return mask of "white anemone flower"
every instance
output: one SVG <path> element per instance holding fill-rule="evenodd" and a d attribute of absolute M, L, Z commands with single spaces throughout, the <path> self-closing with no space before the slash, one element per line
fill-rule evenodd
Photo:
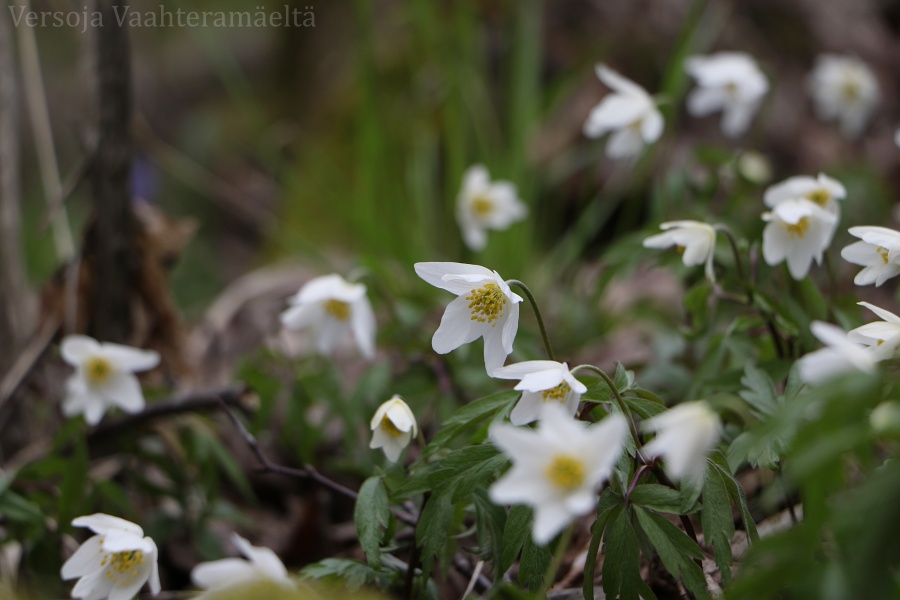
<path fill-rule="evenodd" d="M 285 328 L 290 330 L 313 329 L 317 349 L 321 354 L 330 355 L 338 342 L 351 331 L 360 352 L 365 358 L 370 360 L 374 357 L 376 323 L 374 313 L 366 294 L 367 288 L 363 283 L 350 283 L 338 274 L 331 274 L 311 279 L 295 295 L 288 299 L 290 307 L 281 314 L 280 319 Z"/>
<path fill-rule="evenodd" d="M 521 426 L 539 419 L 542 407 L 547 404 L 557 404 L 563 406 L 570 417 L 574 417 L 582 394 L 587 391 L 586 386 L 574 377 L 567 364 L 548 360 L 534 360 L 509 365 L 493 371 L 492 376 L 501 379 L 517 379 L 521 381 L 513 388 L 522 392 L 521 398 L 509 416 L 512 425 Z"/>
<path fill-rule="evenodd" d="M 866 302 L 858 302 L 858 304 L 867 308 L 883 320 L 865 324 L 850 331 L 847 335 L 848 340 L 865 345 L 874 355 L 878 361 L 893 358 L 900 347 L 900 317 L 891 312 Z"/>
<path fill-rule="evenodd" d="M 161 588 L 157 564 L 158 552 L 156 544 L 150 537 L 144 537 L 142 527 L 118 517 L 98 513 L 93 515 L 78 517 L 72 521 L 72 526 L 89 528 L 96 534 L 85 541 L 62 566 L 61 577 L 65 580 L 80 578 L 72 591 L 72 597 L 90 600 L 132 600 L 147 581 L 153 595 L 157 595 Z"/>
<path fill-rule="evenodd" d="M 862 133 L 879 101 L 880 94 L 878 81 L 868 65 L 856 57 L 824 54 L 817 57 L 816 64 L 807 82 L 809 92 L 812 97 L 817 116 L 824 121 L 837 121 L 844 136 L 853 138 Z"/>
<path fill-rule="evenodd" d="M 680 404 L 643 422 L 642 429 L 651 432 L 656 432 L 656 437 L 643 447 L 643 453 L 650 457 L 664 457 L 666 474 L 676 481 L 684 479 L 696 485 L 702 485 L 706 464 L 706 455 L 718 441 L 723 427 L 718 416 L 704 401 L 693 401 Z"/>
<path fill-rule="evenodd" d="M 819 173 L 817 177 L 805 176 L 793 176 L 777 184 L 771 186 L 764 192 L 764 201 L 767 207 L 773 208 L 786 200 L 801 198 L 814 202 L 836 217 L 829 231 L 827 239 L 823 244 L 825 248 L 829 246 L 836 231 L 841 212 L 839 200 L 843 200 L 846 196 L 846 188 L 838 181 L 829 177 L 823 173 Z"/>
<path fill-rule="evenodd" d="M 191 580 L 196 587 L 212 592 L 251 582 L 271 582 L 288 589 L 295 587 L 283 563 L 271 549 L 252 545 L 242 537 L 233 532 L 231 541 L 244 558 L 227 558 L 198 564 L 191 570 Z M 211 594 L 203 594 L 199 598 L 213 597 Z"/>
<path fill-rule="evenodd" d="M 796 280 L 800 280 L 806 276 L 813 260 L 821 264 L 824 251 L 830 242 L 837 217 L 810 200 L 801 198 L 786 200 L 777 204 L 771 211 L 763 214 L 762 219 L 768 222 L 763 233 L 763 256 L 767 264 L 774 266 L 786 260 L 792 277 Z"/>
<path fill-rule="evenodd" d="M 602 64 L 597 64 L 596 73 L 600 80 L 615 92 L 606 96 L 590 113 L 583 127 L 583 132 L 587 137 L 597 138 L 611 132 L 606 148 L 607 157 L 615 159 L 635 157 L 645 145 L 657 141 L 662 134 L 664 126 L 663 118 L 654 101 L 642 87 L 612 70 Z"/>
<path fill-rule="evenodd" d="M 488 436 L 513 463 L 509 471 L 489 488 L 489 498 L 496 504 L 530 504 L 535 510 L 532 533 L 535 543 L 545 545 L 572 520 L 591 511 L 596 505 L 598 487 L 610 476 L 624 449 L 624 440 L 628 430 L 626 418 L 619 414 L 612 414 L 600 422 L 589 427 L 571 417 L 564 408 L 556 404 L 548 404 L 543 409 L 537 430 L 502 424 L 491 425 Z"/>
<path fill-rule="evenodd" d="M 439 326 L 432 339 L 432 345 L 435 352 L 445 354 L 480 337 L 484 337 L 484 356 L 486 371 L 490 374 L 503 365 L 507 356 L 511 353 L 518 326 L 520 296 L 512 292 L 506 282 L 497 272 L 478 265 L 448 262 L 424 262 L 415 264 L 415 271 L 422 279 L 434 286 L 459 296 L 447 306 Z"/>
<path fill-rule="evenodd" d="M 692 116 L 702 117 L 722 109 L 723 113 L 721 124 L 722 132 L 729 137 L 737 137 L 745 133 L 763 98 L 769 88 L 769 83 L 753 58 L 745 53 L 735 52 L 722 52 L 707 56 L 691 56 L 685 60 L 685 70 L 696 80 L 697 86 L 687 97 L 687 108 Z"/>
<path fill-rule="evenodd" d="M 487 230 L 505 230 L 513 223 L 521 220 L 527 216 L 528 210 L 518 197 L 515 185 L 507 181 L 492 181 L 486 168 L 480 164 L 469 167 L 464 174 L 462 188 L 457 199 L 457 219 L 462 231 L 464 241 L 471 250 L 478 251 L 484 249 L 487 243 Z"/>
<path fill-rule="evenodd" d="M 395 395 L 378 408 L 370 423 L 370 427 L 373 433 L 369 448 L 374 449 L 381 448 L 390 462 L 396 462 L 403 450 L 417 433 L 417 425 L 414 415 L 409 407 L 400 397 Z"/>
<path fill-rule="evenodd" d="M 852 340 L 845 331 L 834 325 L 819 321 L 813 321 L 810 326 L 811 331 L 826 347 L 807 354 L 798 361 L 800 379 L 808 384 L 817 384 L 842 374 L 855 371 L 870 373 L 874 371 L 875 365 L 879 358 L 875 353 L 868 351 L 861 345 Z"/>
<path fill-rule="evenodd" d="M 862 286 L 874 283 L 878 288 L 887 280 L 900 274 L 900 232 L 883 227 L 871 226 L 857 226 L 849 229 L 849 233 L 862 240 L 849 245 L 842 249 L 841 256 L 850 263 L 865 267 L 854 277 L 854 284 Z"/>
<path fill-rule="evenodd" d="M 681 220 L 663 223 L 659 226 L 665 232 L 646 238 L 643 242 L 643 247 L 648 248 L 662 249 L 676 246 L 682 253 L 683 263 L 687 266 L 705 264 L 705 275 L 709 281 L 714 282 L 715 278 L 713 266 L 716 238 L 716 231 L 714 227 L 704 222 L 688 220 Z"/>
<path fill-rule="evenodd" d="M 101 419 L 108 408 L 116 406 L 129 413 L 136 413 L 144 410 L 145 402 L 139 381 L 134 373 L 153 369 L 159 364 L 160 356 L 156 351 L 143 350 L 113 343 L 101 343 L 90 337 L 82 335 L 68 335 L 62 340 L 61 353 L 63 360 L 77 370 L 66 381 L 66 395 L 62 407 L 64 415 L 70 417 L 82 413 L 89 425 L 96 425 Z"/>

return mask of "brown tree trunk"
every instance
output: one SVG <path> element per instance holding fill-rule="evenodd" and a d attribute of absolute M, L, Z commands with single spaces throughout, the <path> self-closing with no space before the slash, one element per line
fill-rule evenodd
<path fill-rule="evenodd" d="M 130 173 L 133 151 L 130 129 L 132 100 L 131 91 L 129 46 L 127 25 L 119 26 L 115 6 L 120 16 L 125 10 L 120 0 L 97 0 L 95 8 L 102 16 L 103 27 L 95 27 L 98 122 L 98 143 L 92 167 L 92 179 L 95 213 L 94 239 L 86 240 L 85 249 L 94 265 L 94 277 L 88 331 L 100 340 L 127 343 L 131 330 L 132 319 L 130 297 L 136 265 L 133 217 L 130 204 Z"/>

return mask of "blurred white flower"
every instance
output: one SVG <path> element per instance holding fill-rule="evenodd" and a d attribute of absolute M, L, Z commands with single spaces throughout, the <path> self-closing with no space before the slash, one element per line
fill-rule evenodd
<path fill-rule="evenodd" d="M 716 232 L 713 226 L 703 222 L 688 220 L 682 220 L 663 223 L 659 226 L 666 232 L 646 238 L 642 243 L 645 248 L 663 249 L 675 246 L 682 252 L 683 263 L 687 266 L 705 264 L 705 273 L 708 280 L 714 283 L 715 277 L 713 266 L 713 261 L 715 250 Z"/>
<path fill-rule="evenodd" d="M 467 246 L 474 251 L 483 250 L 487 241 L 486 229 L 504 230 L 513 223 L 525 218 L 528 212 L 527 208 L 518 197 L 515 185 L 507 181 L 491 181 L 487 169 L 482 165 L 475 165 L 467 169 L 463 177 L 463 184 L 457 200 L 457 219 L 462 231 L 463 238 Z"/>
<path fill-rule="evenodd" d="M 798 361 L 800 379 L 809 384 L 818 384 L 839 375 L 854 371 L 872 372 L 878 359 L 877 354 L 867 351 L 864 347 L 850 339 L 847 333 L 838 327 L 821 321 L 813 321 L 810 326 L 811 331 L 826 347 L 807 354 Z"/>
<path fill-rule="evenodd" d="M 769 88 L 768 82 L 753 58 L 743 52 L 722 52 L 707 56 L 691 56 L 685 60 L 685 70 L 697 81 L 697 86 L 687 97 L 687 108 L 692 116 L 702 117 L 722 109 L 723 113 L 721 124 L 722 132 L 728 137 L 736 137 L 745 133 L 763 98 Z"/>
<path fill-rule="evenodd" d="M 587 391 L 586 386 L 575 378 L 570 371 L 567 364 L 548 360 L 534 360 L 509 365 L 496 370 L 490 375 L 500 379 L 517 379 L 521 381 L 513 388 L 522 392 L 521 398 L 510 415 L 511 424 L 518 426 L 528 424 L 539 418 L 542 407 L 546 404 L 557 404 L 563 406 L 570 417 L 574 417 L 582 394 Z"/>
<path fill-rule="evenodd" d="M 740 174 L 752 183 L 759 185 L 767 183 L 772 179 L 772 164 L 764 154 L 751 150 L 743 152 L 738 160 L 737 168 Z"/>
<path fill-rule="evenodd" d="M 666 473 L 675 481 L 685 479 L 696 485 L 702 485 L 705 473 L 706 455 L 717 442 L 721 433 L 722 426 L 718 415 L 703 401 L 683 402 L 643 422 L 642 429 L 649 432 L 656 432 L 654 439 L 644 446 L 643 453 L 650 457 L 664 457 Z"/>
<path fill-rule="evenodd" d="M 871 322 L 856 328 L 848 332 L 847 340 L 865 345 L 872 352 L 878 361 L 893 358 L 900 347 L 900 317 L 886 310 L 866 302 L 858 302 L 858 304 L 867 308 L 876 314 L 882 321 Z"/>
<path fill-rule="evenodd" d="M 639 153 L 645 144 L 649 144 L 658 140 L 663 132 L 664 121 L 653 100 L 643 88 L 602 64 L 598 64 L 595 72 L 602 82 L 615 92 L 605 97 L 591 112 L 583 127 L 584 134 L 591 138 L 597 138 L 611 132 L 606 147 L 607 156 L 614 159 L 634 157 Z"/>
<path fill-rule="evenodd" d="M 415 271 L 422 279 L 434 286 L 459 296 L 447 306 L 438 329 L 433 336 L 432 343 L 435 353 L 444 354 L 484 336 L 484 356 L 486 371 L 490 374 L 503 365 L 507 356 L 511 353 L 518 326 L 520 296 L 512 292 L 504 280 L 497 272 L 478 265 L 448 262 L 423 262 L 415 264 Z"/>
<path fill-rule="evenodd" d="M 824 54 L 817 57 L 816 64 L 808 80 L 808 88 L 813 100 L 816 112 L 819 118 L 826 121 L 837 120 L 843 134 L 848 137 L 855 137 L 861 134 L 878 102 L 880 94 L 878 82 L 874 74 L 866 64 L 856 57 Z"/>
<path fill-rule="evenodd" d="M 233 532 L 232 537 L 233 544 L 245 558 L 227 558 L 198 564 L 191 570 L 191 580 L 196 587 L 213 592 L 241 584 L 256 581 L 270 581 L 287 588 L 294 588 L 294 583 L 282 562 L 270 548 L 252 546 L 246 539 Z M 205 598 L 210 594 L 205 594 L 194 599 Z"/>
<path fill-rule="evenodd" d="M 280 319 L 284 327 L 290 330 L 313 329 L 317 348 L 321 354 L 328 355 L 342 338 L 351 331 L 359 350 L 364 357 L 371 360 L 374 356 L 376 323 L 374 313 L 366 294 L 366 285 L 359 283 L 350 283 L 337 274 L 331 274 L 311 279 L 295 295 L 288 299 L 290 307 L 281 314 Z"/>
<path fill-rule="evenodd" d="M 623 451 L 627 425 L 625 417 L 616 413 L 589 427 L 571 417 L 561 405 L 549 404 L 543 407 L 537 430 L 502 424 L 491 425 L 489 437 L 513 462 L 511 469 L 488 490 L 492 502 L 499 504 L 526 504 L 534 507 L 535 515 L 531 536 L 538 545 L 545 545 L 574 518 L 589 512 L 596 506 L 598 488 L 611 474 Z"/>
<path fill-rule="evenodd" d="M 66 381 L 66 395 L 62 407 L 64 415 L 70 417 L 82 413 L 89 425 L 96 425 L 108 408 L 116 406 L 129 413 L 135 413 L 143 410 L 145 403 L 140 384 L 134 373 L 152 369 L 159 364 L 160 356 L 156 351 L 139 349 L 112 343 L 101 343 L 90 337 L 82 335 L 68 335 L 62 340 L 61 353 L 63 360 L 77 370 Z"/>
<path fill-rule="evenodd" d="M 841 213 L 839 201 L 846 197 L 846 190 L 842 184 L 821 172 L 817 177 L 805 176 L 793 176 L 777 184 L 771 186 L 764 192 L 764 201 L 767 207 L 773 208 L 786 200 L 803 198 L 817 204 L 836 217 L 828 232 L 827 241 L 823 242 L 823 247 L 826 248 L 830 245 L 837 228 Z"/>
<path fill-rule="evenodd" d="M 900 147 L 900 129 L 895 130 L 894 138 L 894 142 L 896 146 Z"/>
<path fill-rule="evenodd" d="M 370 423 L 370 427 L 373 433 L 369 448 L 376 449 L 381 448 L 390 462 L 396 462 L 402 451 L 416 434 L 417 426 L 415 418 L 410 408 L 400 397 L 395 395 L 378 408 Z"/>
<path fill-rule="evenodd" d="M 157 564 L 158 552 L 156 544 L 150 537 L 144 537 L 142 528 L 131 522 L 105 514 L 99 513 L 93 515 L 78 517 L 71 522 L 75 527 L 87 527 L 97 534 L 87 539 L 62 566 L 61 573 L 62 580 L 79 579 L 72 591 L 72 597 L 93 600 L 132 600 L 147 581 L 154 596 L 161 590 Z"/>
<path fill-rule="evenodd" d="M 829 244 L 837 217 L 813 202 L 804 198 L 794 198 L 777 203 L 771 212 L 764 213 L 762 219 L 768 222 L 763 233 L 763 256 L 767 264 L 774 266 L 786 260 L 792 277 L 798 281 L 806 276 L 813 260 L 821 264 L 824 251 Z"/>
<path fill-rule="evenodd" d="M 859 226 L 848 229 L 850 234 L 862 240 L 849 245 L 842 249 L 841 256 L 850 263 L 865 267 L 854 277 L 854 284 L 862 286 L 874 283 L 878 288 L 886 281 L 900 273 L 900 232 L 895 231 L 887 228 L 874 226 Z"/>

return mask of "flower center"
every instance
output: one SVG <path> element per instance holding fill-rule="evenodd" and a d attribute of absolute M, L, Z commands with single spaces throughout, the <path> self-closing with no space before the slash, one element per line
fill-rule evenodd
<path fill-rule="evenodd" d="M 561 454 L 555 456 L 550 464 L 545 471 L 545 475 L 554 485 L 567 491 L 573 490 L 581 486 L 585 477 L 585 470 L 584 465 L 581 460 L 571 455 Z"/>
<path fill-rule="evenodd" d="M 396 438 L 402 436 L 405 432 L 401 431 L 389 418 L 386 414 L 382 419 L 380 425 L 381 429 L 386 433 L 392 437 Z"/>
<path fill-rule="evenodd" d="M 487 283 L 482 287 L 473 289 L 470 295 L 464 298 L 469 301 L 468 307 L 471 311 L 471 320 L 483 323 L 487 322 L 496 327 L 496 320 L 502 316 L 507 300 L 503 292 L 497 284 L 493 283 Z"/>
<path fill-rule="evenodd" d="M 861 87 L 859 82 L 854 78 L 848 78 L 843 84 L 841 90 L 846 101 L 851 103 L 861 98 Z"/>
<path fill-rule="evenodd" d="M 97 386 L 106 383 L 114 372 L 114 367 L 110 361 L 101 357 L 91 357 L 85 362 L 84 367 L 85 376 L 89 384 Z"/>
<path fill-rule="evenodd" d="M 888 249 L 879 246 L 877 249 L 877 252 L 881 257 L 885 265 L 889 263 L 889 253 Z"/>
<path fill-rule="evenodd" d="M 724 87 L 726 94 L 732 98 L 736 98 L 738 94 L 738 85 L 734 82 L 727 82 Z"/>
<path fill-rule="evenodd" d="M 345 302 L 333 299 L 325 301 L 324 306 L 325 312 L 338 320 L 345 321 L 349 318 L 350 312 L 350 305 Z"/>
<path fill-rule="evenodd" d="M 817 189 L 812 191 L 806 195 L 807 199 L 823 207 L 830 198 L 830 194 L 826 190 L 822 189 Z"/>
<path fill-rule="evenodd" d="M 785 226 L 791 236 L 796 237 L 803 238 L 810 226 L 810 222 L 808 217 L 803 217 L 795 224 L 785 224 Z"/>
<path fill-rule="evenodd" d="M 554 402 L 562 404 L 570 391 L 570 387 L 567 382 L 563 382 L 558 385 L 542 392 L 543 403 Z"/>
<path fill-rule="evenodd" d="M 133 551 L 125 551 L 117 553 L 106 554 L 101 561 L 101 566 L 106 567 L 105 572 L 106 578 L 116 584 L 125 587 L 132 583 L 138 575 L 139 567 L 143 564 L 144 558 L 143 552 L 139 550 Z"/>
<path fill-rule="evenodd" d="M 472 210 L 477 216 L 484 217 L 494 211 L 494 204 L 491 199 L 483 195 L 477 195 L 472 202 Z"/>

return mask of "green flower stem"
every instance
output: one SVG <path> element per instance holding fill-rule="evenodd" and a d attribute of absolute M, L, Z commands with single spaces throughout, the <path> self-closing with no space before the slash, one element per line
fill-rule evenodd
<path fill-rule="evenodd" d="M 535 314 L 536 319 L 538 323 L 545 347 L 549 359 L 555 361 L 554 355 L 548 334 L 539 308 L 534 296 L 529 288 L 522 282 L 518 280 L 512 279 L 505 282 L 508 286 L 515 286 L 522 290 L 531 304 Z"/>
<path fill-rule="evenodd" d="M 607 384 L 612 391 L 619 408 L 627 419 L 632 436 L 635 442 L 636 453 L 639 460 L 647 465 L 648 461 L 643 456 L 640 451 L 641 443 L 635 422 L 632 414 L 618 390 L 614 382 L 604 371 L 593 365 L 584 364 L 576 367 L 571 370 L 573 374 L 580 370 L 589 370 L 599 375 Z"/>
<path fill-rule="evenodd" d="M 574 528 L 574 525 L 568 525 L 560 536 L 556 550 L 553 554 L 552 559 L 544 575 L 543 597 L 546 597 L 546 593 L 552 586 L 565 555 L 565 551 L 571 540 Z"/>

